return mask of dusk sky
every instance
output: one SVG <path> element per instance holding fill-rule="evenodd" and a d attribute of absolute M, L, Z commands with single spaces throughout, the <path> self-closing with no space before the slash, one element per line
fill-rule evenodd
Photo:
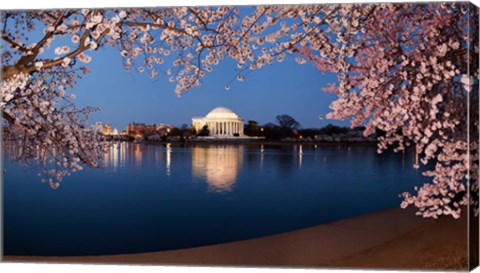
<path fill-rule="evenodd" d="M 132 122 L 152 124 L 164 123 L 179 126 L 183 124 L 191 125 L 191 118 L 195 116 L 204 116 L 212 109 L 218 106 L 223 106 L 231 109 L 246 121 L 255 120 L 262 124 L 276 121 L 276 115 L 286 114 L 295 118 L 303 128 L 322 127 L 330 123 L 347 126 L 349 122 L 342 122 L 330 120 L 320 120 L 318 115 L 328 113 L 330 104 L 337 96 L 321 91 L 328 83 L 336 81 L 335 74 L 323 74 L 310 63 L 299 66 L 291 55 L 281 62 L 250 72 L 242 83 L 236 80 L 236 65 L 230 60 L 223 61 L 205 76 L 201 86 L 191 90 L 178 97 L 174 91 L 175 86 L 168 82 L 168 77 L 160 75 L 151 80 L 146 73 L 139 73 L 136 68 L 129 72 L 124 69 L 119 51 L 107 45 L 96 52 L 91 52 L 92 62 L 88 65 L 92 72 L 79 81 L 74 92 L 77 97 L 74 101 L 79 106 L 89 105 L 99 107 L 101 111 L 90 115 L 89 124 L 98 121 L 108 123 L 120 131 Z M 161 68 L 167 71 L 169 63 L 165 62 Z M 225 84 L 230 84 L 231 90 L 225 90 Z"/>

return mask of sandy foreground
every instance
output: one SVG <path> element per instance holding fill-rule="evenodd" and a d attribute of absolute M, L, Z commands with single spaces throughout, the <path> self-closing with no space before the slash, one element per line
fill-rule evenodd
<path fill-rule="evenodd" d="M 54 257 L 4 256 L 4 262 L 56 262 L 61 263 L 142 264 L 211 265 L 291 267 L 351 268 L 382 268 L 462 270 L 467 270 L 467 218 L 464 214 L 459 221 L 444 217 L 437 220 L 430 219 L 426 220 L 414 215 L 414 211 L 394 208 L 369 214 L 298 230 L 254 239 L 214 245 L 175 250 L 133 254 L 94 256 Z"/>

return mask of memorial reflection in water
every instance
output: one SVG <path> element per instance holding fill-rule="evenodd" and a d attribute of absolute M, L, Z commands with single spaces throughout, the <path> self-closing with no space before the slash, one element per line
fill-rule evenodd
<path fill-rule="evenodd" d="M 211 191 L 220 192 L 231 191 L 235 184 L 243 162 L 243 147 L 233 146 L 218 146 L 216 147 L 192 147 L 191 154 L 192 152 L 192 175 L 198 177 L 204 178 L 208 184 Z"/>
<path fill-rule="evenodd" d="M 227 192 L 233 190 L 242 166 L 244 158 L 244 146 L 222 145 L 214 146 L 201 146 L 189 148 L 191 160 L 192 176 L 199 178 L 207 183 L 209 191 L 214 192 Z M 112 143 L 104 155 L 104 164 L 107 172 L 116 172 L 126 165 L 126 159 L 129 158 L 129 165 L 133 166 L 137 169 L 149 166 L 164 169 L 166 175 L 170 176 L 172 171 L 173 151 L 172 145 L 168 144 L 160 146 L 154 145 L 150 146 L 146 145 L 130 143 Z M 182 160 L 180 157 L 183 153 L 176 153 L 176 160 Z"/>

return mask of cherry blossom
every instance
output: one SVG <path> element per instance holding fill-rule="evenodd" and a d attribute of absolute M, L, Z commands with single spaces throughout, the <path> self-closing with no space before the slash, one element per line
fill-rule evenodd
<path fill-rule="evenodd" d="M 358 18 L 342 17 L 332 25 L 337 29 L 336 41 L 328 51 L 312 46 L 302 48 L 298 51 L 324 72 L 338 72 L 340 84 L 327 87 L 325 91 L 337 93 L 339 98 L 330 105 L 333 112 L 326 117 L 337 119 L 351 119 L 352 126 L 366 125 L 365 136 L 370 135 L 379 129 L 385 132 L 385 136 L 379 137 L 379 153 L 390 147 L 397 152 L 405 150 L 409 146 L 413 147 L 418 161 L 412 167 L 417 168 L 424 164 L 423 173 L 428 179 L 423 186 L 415 189 L 416 193 L 403 193 L 402 209 L 412 205 L 418 208 L 418 215 L 436 218 L 441 215 L 449 215 L 458 219 L 463 207 L 470 205 L 478 215 L 478 129 L 478 94 L 478 9 L 470 3 L 439 3 L 417 4 L 404 4 L 360 5 L 351 6 L 347 14 Z"/>
<path fill-rule="evenodd" d="M 436 218 L 440 215 L 460 216 L 461 208 L 471 203 L 478 208 L 478 107 L 467 107 L 478 104 L 478 10 L 471 3 L 350 4 L 258 6 L 241 8 L 229 6 L 205 7 L 98 9 L 32 11 L 11 11 L 4 13 L 2 24 L 2 98 L 1 105 L 6 126 L 5 141 L 15 144 L 5 146 L 12 158 L 40 165 L 43 169 L 43 179 L 55 188 L 62 177 L 87 166 L 100 166 L 103 142 L 85 127 L 86 118 L 95 108 L 76 109 L 72 92 L 77 80 L 90 71 L 86 65 L 107 46 L 117 49 L 126 69 L 147 73 L 151 78 L 162 77 L 175 84 L 175 92 L 179 95 L 200 85 L 203 78 L 212 73 L 220 62 L 229 59 L 236 63 L 236 80 L 248 80 L 247 73 L 284 60 L 291 53 L 299 65 L 311 62 L 321 71 L 338 74 L 338 82 L 329 85 L 324 91 L 336 93 L 338 97 L 331 105 L 332 112 L 326 118 L 351 119 L 352 126 L 365 125 L 365 136 L 380 130 L 386 134 L 379 138 L 379 153 L 390 147 L 399 153 L 411 146 L 417 154 L 414 167 L 425 169 L 426 183 L 414 193 L 404 193 L 401 207 L 416 206 L 420 215 Z M 232 81 L 225 83 L 227 90 L 234 88 Z M 37 41 L 34 34 L 43 34 Z"/>

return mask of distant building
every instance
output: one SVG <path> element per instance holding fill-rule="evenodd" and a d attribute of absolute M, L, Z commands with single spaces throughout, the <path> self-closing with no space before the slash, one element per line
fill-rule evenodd
<path fill-rule="evenodd" d="M 223 107 L 217 107 L 212 110 L 204 117 L 194 117 L 192 120 L 192 125 L 196 132 L 200 132 L 205 125 L 209 126 L 208 127 L 209 133 L 210 136 L 223 137 L 244 136 L 243 130 L 244 124 L 243 119 L 239 118 L 233 111 L 227 108 Z"/>
<path fill-rule="evenodd" d="M 143 123 L 130 123 L 127 127 L 125 131 L 125 135 L 136 138 L 140 138 L 149 137 L 155 135 L 163 136 L 167 134 L 173 127 L 172 125 L 164 124 L 155 124 L 147 125 Z"/>
<path fill-rule="evenodd" d="M 102 133 L 105 135 L 112 135 L 112 126 L 108 124 L 104 124 L 103 127 Z"/>
<path fill-rule="evenodd" d="M 156 125 L 156 130 L 158 131 L 167 130 L 167 131 L 172 129 L 173 127 L 172 125 L 166 124 L 156 124 L 155 127 Z"/>
<path fill-rule="evenodd" d="M 95 132 L 105 135 L 112 135 L 112 126 L 108 124 L 100 122 L 96 122 L 90 126 Z"/>

